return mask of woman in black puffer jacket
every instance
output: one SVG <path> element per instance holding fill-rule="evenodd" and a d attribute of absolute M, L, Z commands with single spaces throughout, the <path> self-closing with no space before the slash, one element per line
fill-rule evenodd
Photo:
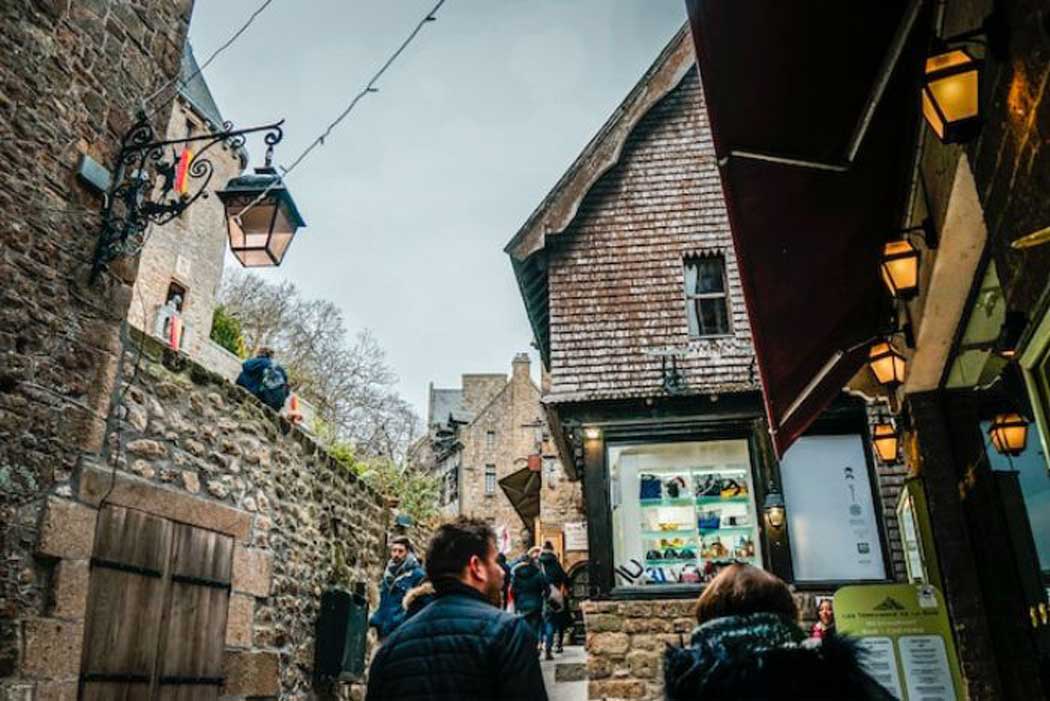
<path fill-rule="evenodd" d="M 698 623 L 687 648 L 668 648 L 665 657 L 666 698 L 670 701 L 773 700 L 789 699 L 891 701 L 893 697 L 864 672 L 859 663 L 860 649 L 848 639 L 832 635 L 821 641 L 809 641 L 797 625 L 798 611 L 790 591 L 781 579 L 760 569 L 746 565 L 731 565 L 721 572 L 708 586 L 698 601 L 696 611 Z"/>

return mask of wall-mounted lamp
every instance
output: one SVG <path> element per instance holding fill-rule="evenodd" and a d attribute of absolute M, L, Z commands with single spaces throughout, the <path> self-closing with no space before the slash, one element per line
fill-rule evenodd
<path fill-rule="evenodd" d="M 206 153 L 218 143 L 234 149 L 243 147 L 247 133 L 266 131 L 266 165 L 254 175 L 235 177 L 219 195 L 225 205 L 231 245 L 234 253 L 244 265 L 279 265 L 296 230 L 304 224 L 289 193 L 279 182 L 271 164 L 273 146 L 281 140 L 283 122 L 237 130 L 228 122 L 224 124 L 224 131 L 194 135 L 182 139 L 158 140 L 147 116 L 140 112 L 139 119 L 123 137 L 117 160 L 117 170 L 106 198 L 102 230 L 95 249 L 92 273 L 92 281 L 116 259 L 139 253 L 149 225 L 161 226 L 175 219 L 199 199 L 209 197 L 208 186 L 215 170 Z M 183 145 L 182 154 L 171 153 L 171 160 L 166 160 L 165 150 Z M 190 144 L 202 145 L 194 151 L 189 148 Z M 199 183 L 194 193 L 190 183 Z M 249 201 L 255 203 L 245 212 Z"/>
<path fill-rule="evenodd" d="M 888 466 L 898 464 L 899 446 L 900 442 L 898 431 L 892 422 L 886 421 L 872 425 L 872 442 L 874 450 L 881 463 Z"/>
<path fill-rule="evenodd" d="M 991 441 L 997 452 L 1001 454 L 1015 457 L 1020 455 L 1026 447 L 1028 428 L 1028 422 L 1019 414 L 1014 412 L 995 415 L 988 433 Z"/>
<path fill-rule="evenodd" d="M 920 252 L 908 237 L 916 234 L 920 236 L 929 250 L 937 247 L 937 235 L 930 217 L 926 217 L 920 225 L 901 230 L 901 238 L 890 241 L 885 244 L 880 265 L 883 280 L 891 294 L 898 299 L 907 300 L 914 298 L 919 292 L 919 277 L 918 272 L 921 259 Z"/>
<path fill-rule="evenodd" d="M 981 122 L 981 115 L 979 95 L 980 74 L 983 66 L 983 60 L 976 58 L 965 48 L 943 48 L 927 58 L 925 69 L 925 78 L 922 93 L 922 109 L 927 122 L 943 143 L 956 143 L 968 141 L 978 133 Z"/>
<path fill-rule="evenodd" d="M 584 435 L 586 439 L 591 440 L 597 440 L 601 438 L 602 433 L 600 428 L 596 427 L 588 427 L 584 429 Z"/>
<path fill-rule="evenodd" d="M 904 382 L 906 370 L 906 359 L 894 347 L 890 341 L 884 340 L 873 344 L 869 351 L 869 365 L 878 382 L 892 391 Z"/>
<path fill-rule="evenodd" d="M 766 521 L 769 527 L 775 531 L 781 530 L 784 526 L 786 518 L 784 497 L 771 481 L 763 505 L 763 510 Z"/>

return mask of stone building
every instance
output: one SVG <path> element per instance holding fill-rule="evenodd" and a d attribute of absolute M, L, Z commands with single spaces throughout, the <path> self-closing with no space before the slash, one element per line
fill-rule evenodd
<path fill-rule="evenodd" d="M 566 480 L 551 440 L 539 401 L 540 391 L 532 379 L 529 355 L 520 353 L 513 360 L 510 378 L 503 374 L 463 374 L 460 389 L 429 388 L 427 435 L 415 444 L 410 460 L 416 466 L 433 471 L 443 477 L 442 512 L 445 517 L 464 515 L 490 520 L 500 535 L 503 550 L 515 556 L 534 543 L 551 540 L 569 565 L 586 559 L 586 550 L 577 546 L 569 552 L 564 549 L 564 524 L 583 522 L 580 486 Z"/>
<path fill-rule="evenodd" d="M 76 174 L 84 155 L 113 172 L 120 146 L 148 96 L 155 134 L 175 133 L 186 124 L 174 95 L 193 4 L 190 0 L 167 2 L 17 2 L 4 3 L 0 28 L 0 150 L 9 176 L 0 194 L 0 206 L 8 217 L 0 242 L 0 535 L 0 698 L 39 701 L 98 695 L 153 699 L 175 682 L 184 698 L 308 698 L 319 694 L 345 699 L 362 691 L 315 677 L 314 636 L 322 592 L 331 586 L 360 586 L 373 605 L 385 557 L 385 532 L 392 518 L 382 499 L 301 432 L 249 395 L 182 355 L 167 351 L 128 325 L 139 258 L 118 258 L 92 278 L 93 257 L 101 232 L 102 198 Z"/>
<path fill-rule="evenodd" d="M 719 568 L 738 560 L 768 569 L 795 586 L 801 610 L 812 618 L 816 599 L 850 582 L 895 582 L 906 575 L 894 508 L 904 470 L 876 463 L 870 448 L 867 402 L 841 391 L 806 430 L 797 449 L 776 460 L 755 365 L 754 330 L 749 318 L 706 107 L 688 27 L 684 25 L 506 247 L 550 382 L 541 399 L 555 446 L 570 478 L 582 480 L 588 529 L 590 602 L 585 603 L 591 698 L 663 698 L 659 651 L 693 626 L 685 612 Z M 786 523 L 768 519 L 763 507 L 774 494 L 786 501 Z"/>
<path fill-rule="evenodd" d="M 133 287 L 128 321 L 135 327 L 152 335 L 164 338 L 169 305 L 177 305 L 176 312 L 181 322 L 180 350 L 210 366 L 226 367 L 221 349 L 213 349 L 209 336 L 225 258 L 227 235 L 224 207 L 217 197 L 210 197 L 195 204 L 169 225 L 152 227 L 140 256 L 138 276 Z M 187 41 L 181 62 L 177 96 L 171 110 L 165 138 L 176 139 L 223 130 L 223 119 Z M 212 178 L 214 183 L 224 184 L 241 173 L 246 166 L 247 155 L 243 148 L 232 148 L 226 144 L 216 144 L 208 150 L 208 158 L 215 168 Z"/>

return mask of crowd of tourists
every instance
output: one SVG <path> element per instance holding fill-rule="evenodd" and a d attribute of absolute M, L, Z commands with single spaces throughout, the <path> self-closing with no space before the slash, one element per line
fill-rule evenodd
<path fill-rule="evenodd" d="M 540 660 L 561 651 L 568 622 L 568 578 L 550 542 L 509 561 L 498 551 L 496 535 L 484 521 L 464 518 L 437 528 L 421 564 L 409 540 L 401 535 L 390 541 L 390 559 L 382 580 L 380 605 L 370 620 L 381 640 L 368 674 L 367 701 L 547 701 Z M 801 630 L 796 602 L 787 585 L 776 576 L 749 565 L 737 564 L 726 567 L 704 590 L 695 607 L 697 626 L 688 642 L 667 648 L 664 657 L 665 698 L 669 701 L 740 699 L 800 699 L 884 701 L 894 698 L 861 669 L 861 651 L 853 641 L 835 634 L 830 606 L 823 607 L 811 637 Z"/>

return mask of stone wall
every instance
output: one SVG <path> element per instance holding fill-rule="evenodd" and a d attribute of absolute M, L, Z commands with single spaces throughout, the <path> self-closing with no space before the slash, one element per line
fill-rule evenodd
<path fill-rule="evenodd" d="M 667 645 L 680 646 L 689 642 L 693 630 L 697 625 L 694 613 L 695 599 L 675 599 L 643 601 L 584 601 L 581 606 L 585 618 L 589 699 L 607 701 L 622 699 L 638 699 L 648 701 L 662 701 L 664 697 L 663 668 L 663 653 Z M 794 594 L 800 611 L 802 630 L 808 630 L 816 620 L 816 593 Z"/>
<path fill-rule="evenodd" d="M 82 153 L 111 168 L 122 138 L 143 99 L 177 74 L 193 0 L 143 1 L 8 0 L 0 4 L 0 159 L 4 164 L 4 186 L 0 191 L 0 209 L 6 216 L 0 239 L 0 452 L 0 654 L 0 698 L 26 698 L 39 678 L 45 690 L 40 659 L 29 659 L 22 651 L 39 634 L 68 633 L 75 638 L 78 629 L 49 617 L 45 583 L 53 572 L 33 557 L 49 495 L 68 491 L 81 455 L 101 451 L 122 347 L 120 331 L 129 303 L 135 263 L 121 262 L 94 285 L 87 282 L 100 229 L 101 200 L 78 181 L 74 171 Z M 47 648 L 58 664 L 79 660 L 79 648 Z M 153 124 L 162 134 L 171 102 L 161 99 Z M 66 582 L 83 575 L 83 563 L 60 568 Z"/>
<path fill-rule="evenodd" d="M 181 310 L 184 338 L 181 349 L 195 359 L 205 352 L 209 339 L 216 299 L 222 276 L 227 236 L 224 205 L 217 197 L 212 196 L 198 201 L 182 215 L 167 225 L 152 227 L 142 252 L 128 317 L 133 326 L 148 333 L 153 334 L 158 308 L 165 304 L 169 285 L 175 281 L 186 290 Z M 209 187 L 218 190 L 242 171 L 241 153 L 225 144 L 216 144 L 201 156 L 208 158 L 215 168 Z M 211 126 L 180 97 L 172 110 L 166 133 L 168 139 L 186 138 L 189 124 L 193 125 L 195 134 L 205 133 L 213 128 L 221 130 L 221 125 Z M 198 150 L 205 141 L 195 145 Z"/>
<path fill-rule="evenodd" d="M 52 572 L 42 598 L 58 602 L 47 621 L 64 627 L 60 630 L 37 631 L 36 622 L 25 629 L 26 656 L 43 668 L 42 674 L 75 690 L 88 593 L 94 525 L 101 502 L 224 533 L 235 538 L 232 591 L 225 640 L 223 698 L 257 697 L 291 699 L 313 698 L 314 631 L 323 590 L 365 582 L 371 609 L 378 601 L 377 585 L 385 559 L 385 537 L 391 514 L 381 497 L 327 455 L 315 442 L 246 392 L 150 339 L 136 335 L 137 353 L 127 355 L 118 417 L 107 440 L 111 462 L 86 461 L 78 480 L 49 503 L 37 556 Z M 61 646 L 73 653 L 72 661 L 41 661 L 39 653 Z M 330 691 L 335 698 L 358 698 L 364 691 L 344 685 Z"/>

